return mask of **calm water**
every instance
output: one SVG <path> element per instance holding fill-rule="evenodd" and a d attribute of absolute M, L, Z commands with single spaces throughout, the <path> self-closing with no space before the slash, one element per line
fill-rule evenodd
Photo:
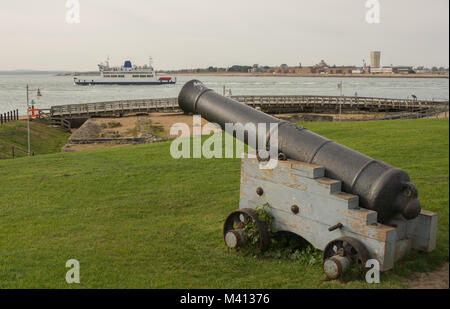
<path fill-rule="evenodd" d="M 73 77 L 61 77 L 50 75 L 0 75 L 0 113 L 19 108 L 19 114 L 26 114 L 26 94 L 25 87 L 28 82 L 31 89 L 40 88 L 43 95 L 36 106 L 40 108 L 48 108 L 53 105 L 71 104 L 118 100 L 172 97 L 176 97 L 186 81 L 196 78 L 200 80 L 210 87 L 222 94 L 223 86 L 231 89 L 233 95 L 340 95 L 336 84 L 342 79 L 344 95 L 354 95 L 356 91 L 359 96 L 366 96 L 396 98 L 405 98 L 414 93 L 419 99 L 438 100 L 449 100 L 449 79 L 393 78 L 365 78 L 295 77 L 240 77 L 218 76 L 178 76 L 176 85 L 152 86 L 77 86 L 73 85 Z M 30 93 L 30 99 L 36 99 L 36 90 Z"/>

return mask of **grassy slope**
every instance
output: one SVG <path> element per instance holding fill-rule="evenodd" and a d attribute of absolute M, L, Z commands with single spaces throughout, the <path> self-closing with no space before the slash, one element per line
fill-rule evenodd
<path fill-rule="evenodd" d="M 59 152 L 66 142 L 69 134 L 58 128 L 51 127 L 35 121 L 30 122 L 31 134 L 30 138 L 31 142 L 31 149 L 35 154 L 35 155 Z M 0 125 L 0 159 L 11 158 L 11 147 L 14 146 L 27 150 L 27 121 L 15 121 Z M 26 153 L 21 151 L 16 151 L 16 156 L 26 156 Z"/>
<path fill-rule="evenodd" d="M 169 155 L 170 142 L 77 153 L 66 153 L 0 162 L 0 236 L 0 288 L 47 287 L 69 288 L 65 281 L 65 262 L 70 258 L 79 259 L 81 266 L 81 284 L 75 287 L 113 288 L 298 288 L 367 287 L 363 281 L 353 278 L 346 282 L 325 282 L 319 262 L 312 265 L 276 259 L 259 259 L 228 251 L 223 243 L 221 232 L 223 222 L 228 213 L 238 207 L 239 193 L 239 160 L 199 159 L 172 160 Z M 372 156 L 407 170 L 418 187 L 423 208 L 439 212 L 438 248 L 434 253 L 413 255 L 397 265 L 396 269 L 383 275 L 381 284 L 375 287 L 400 287 L 402 278 L 410 272 L 430 270 L 448 259 L 448 218 L 448 182 L 449 172 L 448 141 L 448 120 L 407 120 L 397 121 L 342 123 L 307 123 L 308 128 Z"/>

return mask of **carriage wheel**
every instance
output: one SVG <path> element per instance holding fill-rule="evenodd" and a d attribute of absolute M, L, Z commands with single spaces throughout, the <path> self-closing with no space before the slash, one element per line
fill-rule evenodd
<path fill-rule="evenodd" d="M 349 237 L 343 237 L 331 241 L 325 248 L 323 254 L 323 270 L 329 279 L 337 279 L 354 263 L 360 264 L 363 270 L 364 274 L 367 270 L 365 266 L 367 261 L 370 257 L 369 253 L 363 244 L 357 239 Z"/>
<path fill-rule="evenodd" d="M 257 215 L 252 208 L 248 208 L 232 211 L 225 221 L 223 231 L 224 240 L 227 247 L 232 248 L 236 248 L 244 246 L 248 241 L 247 237 L 244 232 L 245 225 L 251 222 L 255 224 L 258 234 L 259 239 L 258 240 L 257 245 L 260 250 L 263 251 L 267 250 L 270 244 L 270 236 L 268 227 L 266 222 L 259 220 Z"/>

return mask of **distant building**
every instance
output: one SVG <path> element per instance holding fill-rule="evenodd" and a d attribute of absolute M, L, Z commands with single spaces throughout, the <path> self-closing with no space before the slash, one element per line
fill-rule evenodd
<path fill-rule="evenodd" d="M 352 74 L 353 71 L 357 69 L 355 66 L 332 66 L 334 67 L 329 67 L 324 71 L 328 74 Z"/>
<path fill-rule="evenodd" d="M 318 67 L 328 67 L 329 65 L 323 60 L 322 60 L 317 64 L 314 66 Z"/>
<path fill-rule="evenodd" d="M 418 74 L 429 74 L 433 72 L 429 69 L 419 69 L 414 71 Z"/>
<path fill-rule="evenodd" d="M 314 67 L 309 66 L 303 67 L 304 66 L 295 68 L 295 73 L 298 74 L 313 74 L 317 73 L 317 69 Z"/>
<path fill-rule="evenodd" d="M 262 71 L 262 68 L 260 68 L 259 64 L 254 64 L 250 70 L 249 68 L 249 73 L 257 73 Z"/>
<path fill-rule="evenodd" d="M 283 74 L 290 73 L 290 69 L 288 65 L 286 64 L 282 64 L 277 68 L 275 69 L 275 73 L 279 74 Z"/>
<path fill-rule="evenodd" d="M 373 74 L 394 74 L 392 73 L 401 74 L 414 74 L 415 72 L 411 66 L 394 66 L 396 67 L 389 66 L 385 66 L 381 68 L 370 68 L 370 73 Z"/>
<path fill-rule="evenodd" d="M 395 71 L 393 67 L 389 67 L 385 66 L 387 67 L 377 68 L 370 68 L 370 72 L 373 74 L 390 74 L 395 73 Z"/>
<path fill-rule="evenodd" d="M 373 51 L 371 52 L 370 53 L 371 65 L 371 69 L 374 68 L 380 68 L 381 66 L 380 57 L 381 59 L 381 52 L 379 51 Z"/>
<path fill-rule="evenodd" d="M 415 73 L 415 72 L 411 66 L 397 66 L 393 68 L 394 72 L 400 74 L 408 74 Z"/>
<path fill-rule="evenodd" d="M 423 66 L 419 66 L 413 69 L 417 74 L 428 74 L 432 73 L 431 69 L 427 68 L 426 68 Z"/>

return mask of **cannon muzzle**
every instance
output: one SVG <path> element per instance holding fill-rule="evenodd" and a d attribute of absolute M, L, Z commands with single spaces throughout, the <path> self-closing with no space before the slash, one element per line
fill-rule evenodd
<path fill-rule="evenodd" d="M 379 160 L 373 159 L 356 151 L 321 136 L 302 127 L 274 117 L 232 99 L 220 95 L 197 80 L 191 80 L 185 84 L 180 93 L 178 99 L 179 106 L 186 112 L 201 115 L 204 119 L 217 124 L 224 128 L 226 123 L 256 124 L 263 123 L 267 124 L 278 123 L 278 149 L 288 158 L 325 167 L 327 177 L 342 181 L 342 190 L 359 196 L 361 207 L 376 211 L 378 215 L 378 222 L 388 224 L 391 219 L 400 215 L 408 220 L 416 218 L 421 210 L 420 204 L 417 198 L 418 194 L 416 187 L 410 182 L 409 175 L 403 170 L 392 166 Z M 265 145 L 269 144 L 270 136 L 269 134 Z M 247 142 L 244 138 L 243 142 Z"/>

